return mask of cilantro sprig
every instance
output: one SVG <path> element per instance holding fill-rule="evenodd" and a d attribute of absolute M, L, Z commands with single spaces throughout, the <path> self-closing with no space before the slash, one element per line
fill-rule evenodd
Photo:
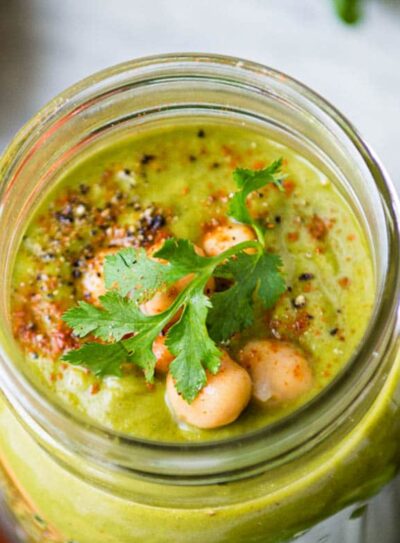
<path fill-rule="evenodd" d="M 233 177 L 239 190 L 233 195 L 229 203 L 228 211 L 228 215 L 240 223 L 250 225 L 254 230 L 260 243 L 264 246 L 265 231 L 261 224 L 252 217 L 247 205 L 247 198 L 251 193 L 260 189 L 269 184 L 274 184 L 280 190 L 282 190 L 282 185 L 283 175 L 276 175 L 280 172 L 282 165 L 282 157 L 264 169 L 258 170 L 254 170 L 238 168 L 233 172 Z"/>
<path fill-rule="evenodd" d="M 100 377 L 122 375 L 122 366 L 127 363 L 136 365 L 142 369 L 148 382 L 153 382 L 157 360 L 152 349 L 155 340 L 179 313 L 179 319 L 167 330 L 166 345 L 175 357 L 170 367 L 178 391 L 186 401 L 192 402 L 207 382 L 206 370 L 215 375 L 220 368 L 221 354 L 218 344 L 230 339 L 234 334 L 251 325 L 254 319 L 254 306 L 257 299 L 266 309 L 273 306 L 286 288 L 281 271 L 282 263 L 279 256 L 265 251 L 265 232 L 263 226 L 251 216 L 247 203 L 248 195 L 268 184 L 273 184 L 282 189 L 281 159 L 261 171 L 238 169 L 233 173 L 238 190 L 229 201 L 228 214 L 231 219 L 254 228 L 256 239 L 240 243 L 216 256 L 208 257 L 197 254 L 194 244 L 187 240 L 172 238 L 166 240 L 161 248 L 151 258 L 144 249 L 127 248 L 107 257 L 104 266 L 105 283 L 108 290 L 100 299 L 100 307 L 82 301 L 62 315 L 64 320 L 73 330 L 76 336 L 83 338 L 90 335 L 101 341 L 87 341 L 79 348 L 65 353 L 62 359 L 73 365 L 84 366 Z M 190 273 L 194 277 L 164 312 L 149 316 L 142 313 L 140 305 L 152 298 L 154 294 L 167 288 Z M 228 279 L 230 285 L 227 289 L 213 294 L 210 299 L 204 292 L 206 284 L 211 277 Z"/>

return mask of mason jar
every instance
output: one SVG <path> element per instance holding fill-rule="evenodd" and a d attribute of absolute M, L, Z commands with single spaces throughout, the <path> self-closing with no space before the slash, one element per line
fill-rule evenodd
<path fill-rule="evenodd" d="M 183 54 L 140 59 L 108 69 L 77 84 L 50 102 L 21 130 L 5 152 L 0 163 L 0 326 L 1 390 L 0 427 L 3 500 L 19 539 L 31 543 L 184 543 L 280 543 L 297 539 L 302 543 L 367 542 L 366 527 L 371 514 L 370 498 L 395 476 L 400 463 L 399 248 L 398 203 L 394 191 L 379 162 L 351 124 L 339 112 L 311 90 L 280 72 L 240 59 L 218 56 Z M 31 216 L 55 185 L 60 174 L 76 160 L 127 134 L 166 124 L 210 120 L 251 127 L 288 146 L 313 163 L 333 181 L 350 204 L 367 235 L 375 271 L 376 289 L 374 310 L 364 338 L 345 367 L 319 395 L 292 414 L 260 430 L 224 441 L 182 444 L 148 441 L 118 434 L 70 410 L 29 375 L 10 321 L 11 277 L 18 247 Z M 396 521 L 393 513 L 386 523 Z"/>

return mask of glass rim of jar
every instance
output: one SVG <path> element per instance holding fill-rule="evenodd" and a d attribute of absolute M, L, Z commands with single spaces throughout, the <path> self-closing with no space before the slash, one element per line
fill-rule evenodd
<path fill-rule="evenodd" d="M 215 441 L 184 443 L 156 442 L 119 434 L 92 421 L 87 421 L 46 397 L 17 367 L 5 346 L 6 322 L 0 322 L 0 381 L 6 396 L 21 419 L 29 419 L 29 425 L 47 449 L 67 448 L 72 454 L 81 454 L 95 463 L 146 477 L 192 484 L 205 479 L 219 481 L 250 475 L 288 460 L 313 446 L 336 428 L 365 395 L 383 364 L 383 353 L 393 348 L 393 337 L 398 326 L 398 310 L 400 286 L 399 267 L 399 206 L 396 193 L 388 176 L 374 154 L 349 121 L 323 98 L 303 84 L 281 72 L 243 59 L 219 55 L 184 53 L 146 57 L 123 63 L 94 74 L 66 90 L 48 104 L 22 128 L 6 150 L 0 162 L 0 218 L 4 209 L 2 201 L 11 185 L 18 182 L 18 175 L 38 146 L 43 144 L 48 136 L 71 117 L 80 114 L 93 97 L 109 96 L 130 85 L 138 85 L 162 78 L 175 82 L 190 75 L 238 87 L 242 92 L 251 89 L 262 96 L 270 91 L 284 90 L 291 100 L 299 100 L 310 112 L 330 124 L 330 128 L 356 155 L 380 198 L 377 204 L 384 220 L 386 251 L 386 262 L 382 263 L 386 280 L 379 285 L 374 313 L 361 345 L 351 360 L 333 381 L 313 399 L 291 414 L 269 426 L 238 437 Z M 338 394 L 347 400 L 333 413 Z M 319 424 L 315 424 L 315 411 L 320 413 Z"/>

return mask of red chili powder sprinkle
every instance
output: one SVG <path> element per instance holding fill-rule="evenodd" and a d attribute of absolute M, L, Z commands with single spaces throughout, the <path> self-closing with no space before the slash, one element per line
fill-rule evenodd
<path fill-rule="evenodd" d="M 347 277 L 343 277 L 338 280 L 338 284 L 343 288 L 347 288 L 350 284 L 351 282 L 349 278 Z"/>
<path fill-rule="evenodd" d="M 283 187 L 285 191 L 286 195 L 290 196 L 292 194 L 296 187 L 296 185 L 294 181 L 287 179 L 283 181 Z"/>
<path fill-rule="evenodd" d="M 265 168 L 266 164 L 265 161 L 261 160 L 255 160 L 253 164 L 253 169 L 257 170 Z"/>
<path fill-rule="evenodd" d="M 91 387 L 90 392 L 92 395 L 96 395 L 100 390 L 100 385 L 97 381 L 96 383 L 93 383 Z"/>
<path fill-rule="evenodd" d="M 297 241 L 299 238 L 299 233 L 297 232 L 289 232 L 287 235 L 287 239 L 290 241 Z"/>

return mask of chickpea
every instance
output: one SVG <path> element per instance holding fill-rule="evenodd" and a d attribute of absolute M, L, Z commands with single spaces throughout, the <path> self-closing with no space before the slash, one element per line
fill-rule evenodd
<path fill-rule="evenodd" d="M 100 251 L 91 259 L 87 263 L 87 269 L 82 273 L 81 283 L 85 297 L 89 297 L 93 303 L 99 303 L 99 298 L 105 294 L 106 290 L 104 276 L 104 265 L 106 256 L 114 254 L 120 249 L 116 248 L 108 248 Z"/>
<path fill-rule="evenodd" d="M 242 242 L 255 240 L 255 235 L 252 229 L 247 225 L 232 223 L 225 225 L 220 225 L 209 231 L 204 235 L 202 243 L 204 249 L 207 255 L 211 256 L 215 256 Z M 252 252 L 252 249 L 249 249 L 248 252 Z"/>
<path fill-rule="evenodd" d="M 156 338 L 153 344 L 153 352 L 156 357 L 157 361 L 155 368 L 159 373 L 167 373 L 169 368 L 170 363 L 174 360 L 174 356 L 167 347 L 165 343 L 167 336 L 161 335 Z"/>
<path fill-rule="evenodd" d="M 253 383 L 253 397 L 260 402 L 274 401 L 281 402 L 293 400 L 310 390 L 313 382 L 312 373 L 309 364 L 302 353 L 294 346 L 286 342 L 273 340 L 253 340 L 248 343 L 240 353 L 239 358 L 240 362 L 249 373 Z"/>
<path fill-rule="evenodd" d="M 237 419 L 249 402 L 251 394 L 251 380 L 247 371 L 231 359 L 227 353 L 223 352 L 220 371 L 215 375 L 207 373 L 207 384 L 191 404 L 187 403 L 177 391 L 172 375 L 168 373 L 167 382 L 167 398 L 172 409 L 178 419 L 193 426 L 205 429 L 211 429 L 226 425 Z"/>

